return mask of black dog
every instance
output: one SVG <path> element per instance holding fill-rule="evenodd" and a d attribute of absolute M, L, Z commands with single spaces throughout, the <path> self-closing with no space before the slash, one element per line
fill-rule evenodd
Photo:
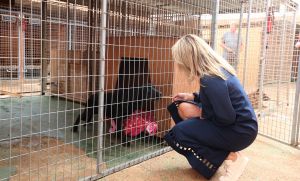
<path fill-rule="evenodd" d="M 120 89 L 110 92 L 104 93 L 104 117 L 108 118 L 112 118 L 116 121 L 117 127 L 117 132 L 121 132 L 119 131 L 122 130 L 123 123 L 122 125 L 123 120 L 127 118 L 127 116 L 131 115 L 135 110 L 140 110 L 149 111 L 154 109 L 154 101 L 158 99 L 162 96 L 162 93 L 155 88 L 154 86 L 150 85 L 142 85 L 144 86 L 136 87 L 124 88 Z M 73 128 L 73 132 L 77 132 L 80 121 L 83 120 L 87 123 L 91 122 L 94 114 L 98 114 L 99 98 L 99 92 L 90 96 L 89 97 L 87 102 L 86 107 L 82 114 L 78 116 L 74 124 Z"/>

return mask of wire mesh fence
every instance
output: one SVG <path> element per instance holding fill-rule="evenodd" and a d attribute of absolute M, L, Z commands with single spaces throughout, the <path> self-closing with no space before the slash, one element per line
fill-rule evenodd
<path fill-rule="evenodd" d="M 271 0 L 265 1 L 254 0 L 250 1 L 241 1 L 240 10 L 235 12 L 229 10 L 230 15 L 226 18 L 225 14 L 218 22 L 218 27 L 219 41 L 221 44 L 228 41 L 228 32 L 233 31 L 228 25 L 232 24 L 236 26 L 235 40 L 229 41 L 229 43 L 234 42 L 240 46 L 234 47 L 238 53 L 234 56 L 227 55 L 228 61 L 233 61 L 232 64 L 236 69 L 241 80 L 256 111 L 259 121 L 259 132 L 264 135 L 289 144 L 295 144 L 294 138 L 299 138 L 297 129 L 298 119 L 298 93 L 296 92 L 298 64 L 298 59 L 294 52 L 297 51 L 294 45 L 297 20 L 296 14 L 297 6 L 294 1 L 279 1 Z M 226 50 L 220 46 L 218 50 L 226 58 Z M 224 26 L 228 28 L 223 29 Z"/>
<path fill-rule="evenodd" d="M 271 137 L 286 143 L 292 142 L 294 124 L 296 120 L 293 113 L 298 111 L 294 109 L 296 92 L 295 69 L 292 68 L 298 60 L 293 59 L 295 35 L 296 13 L 296 4 L 292 1 L 250 1 L 241 6 L 242 11 L 236 14 L 238 29 L 240 29 L 240 40 L 242 41 L 239 52 L 234 65 L 242 82 L 246 89 L 258 116 L 259 120 L 259 130 L 261 134 Z"/>
<path fill-rule="evenodd" d="M 0 143 L 0 180 L 63 180 L 96 179 L 169 151 L 162 138 L 172 125 L 172 121 L 166 109 L 167 105 L 171 103 L 171 96 L 179 92 L 193 92 L 199 89 L 199 82 L 188 83 L 185 75 L 177 69 L 172 60 L 171 47 L 180 36 L 187 34 L 196 34 L 202 37 L 224 57 L 225 39 L 232 41 L 229 29 L 235 26 L 234 39 L 240 46 L 236 47 L 236 55 L 230 60 L 246 90 L 259 118 L 260 133 L 284 142 L 297 144 L 299 123 L 298 118 L 298 57 L 295 46 L 296 24 L 296 4 L 287 0 L 256 0 L 242 1 L 238 0 L 206 1 L 118 0 L 8 0 L 0 3 Z"/>
<path fill-rule="evenodd" d="M 280 140 L 287 143 L 291 143 L 293 123 L 293 116 L 295 101 L 295 78 L 292 68 L 293 64 L 293 57 L 295 33 L 295 8 L 290 0 L 276 6 L 270 3 L 267 7 L 267 22 L 264 37 L 265 35 L 264 44 L 265 48 L 264 53 L 264 61 L 261 61 L 261 65 L 264 70 L 260 77 L 260 86 L 262 99 L 259 106 L 259 110 L 261 118 L 260 126 L 261 132 L 269 136 Z M 264 99 L 266 103 L 261 103 Z M 271 23 L 267 23 L 271 21 Z"/>
<path fill-rule="evenodd" d="M 165 109 L 170 100 L 173 90 L 173 64 L 171 60 L 170 48 L 178 37 L 186 33 L 198 33 L 197 17 L 187 14 L 188 10 L 198 11 L 199 7 L 195 5 L 190 6 L 185 3 L 173 2 L 169 5 L 185 5 L 179 12 L 163 8 L 163 2 L 157 1 L 150 2 L 126 1 L 110 1 L 104 6 L 105 1 L 76 1 L 36 0 L 32 1 L 20 0 L 1 5 L 1 36 L 2 40 L 1 55 L 2 60 L 1 87 L 1 121 L 3 125 L 1 133 L 1 169 L 6 170 L 8 175 L 1 175 L 1 179 L 24 180 L 75 180 L 99 174 L 103 176 L 161 153 L 167 150 L 161 139 L 170 124 L 170 119 Z M 188 28 L 184 28 L 188 19 L 191 23 Z"/>

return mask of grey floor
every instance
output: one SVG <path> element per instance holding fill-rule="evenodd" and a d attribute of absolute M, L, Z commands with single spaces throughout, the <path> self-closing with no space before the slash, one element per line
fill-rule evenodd
<path fill-rule="evenodd" d="M 97 124 L 91 124 L 87 126 L 81 126 L 78 133 L 73 133 L 71 130 L 73 123 L 84 107 L 84 106 L 77 103 L 66 100 L 62 98 L 47 96 L 29 96 L 31 97 L 13 98 L 8 98 L 0 99 L 0 159 L 9 159 L 10 145 L 23 138 L 42 137 L 49 137 L 57 139 L 64 142 L 64 143 L 73 145 L 85 151 L 87 156 L 96 159 L 97 155 L 97 147 L 98 137 Z M 110 168 L 117 165 L 142 156 L 148 153 L 155 151 L 164 147 L 163 145 L 154 141 L 148 142 L 140 137 L 137 138 L 131 141 L 131 147 L 123 147 L 119 138 L 112 134 L 107 134 L 108 124 L 104 124 L 104 133 L 103 140 L 104 146 L 102 154 L 103 159 L 106 163 L 106 168 Z M 6 168 L 0 169 L 5 173 Z M 93 118 L 97 121 L 97 115 Z M 9 168 L 13 170 L 15 168 Z"/>
<path fill-rule="evenodd" d="M 66 100 L 55 97 L 43 96 L 34 96 L 32 97 L 14 98 L 10 98 L 0 99 L 0 118 L 1 120 L 0 125 L 2 130 L 0 133 L 0 140 L 11 139 L 15 139 L 19 137 L 24 137 L 37 135 L 41 135 L 53 137 L 62 138 L 71 141 L 68 137 L 71 135 L 69 130 L 74 120 L 79 113 L 80 104 L 70 102 Z"/>

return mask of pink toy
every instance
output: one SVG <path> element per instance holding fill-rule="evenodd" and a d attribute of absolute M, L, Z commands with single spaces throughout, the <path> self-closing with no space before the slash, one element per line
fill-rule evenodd
<path fill-rule="evenodd" d="M 153 115 L 151 112 L 143 112 L 136 110 L 138 111 L 136 111 L 124 121 L 124 133 L 125 135 L 134 137 L 145 131 L 150 135 L 154 135 L 157 133 L 158 127 Z"/>
<path fill-rule="evenodd" d="M 116 125 L 115 120 L 111 119 L 110 118 L 111 126 L 109 130 L 109 133 L 114 133 L 116 130 Z"/>
<path fill-rule="evenodd" d="M 156 122 L 150 122 L 146 127 L 146 132 L 147 130 L 148 134 L 152 136 L 156 134 L 158 129 L 158 126 Z"/>

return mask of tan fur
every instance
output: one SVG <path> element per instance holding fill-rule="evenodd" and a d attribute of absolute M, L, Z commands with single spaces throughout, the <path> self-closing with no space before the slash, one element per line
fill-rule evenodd
<path fill-rule="evenodd" d="M 0 90 L 0 95 L 9 95 L 13 97 L 16 97 L 21 98 L 22 96 L 22 95 L 18 93 L 14 93 L 6 91 Z"/>

